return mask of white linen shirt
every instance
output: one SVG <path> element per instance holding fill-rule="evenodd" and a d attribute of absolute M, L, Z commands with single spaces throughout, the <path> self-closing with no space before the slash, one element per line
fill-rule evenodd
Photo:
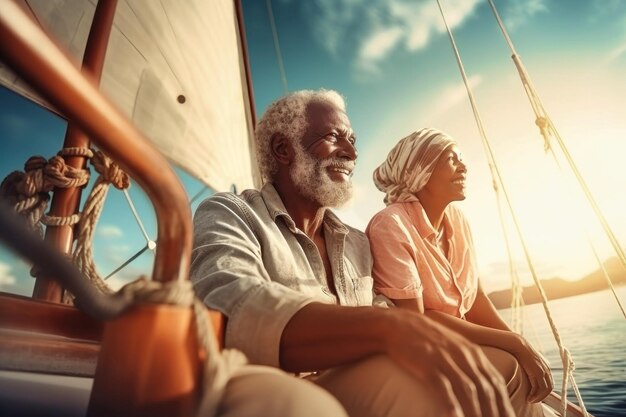
<path fill-rule="evenodd" d="M 246 190 L 240 195 L 219 192 L 201 203 L 194 216 L 194 245 L 190 275 L 197 295 L 209 307 L 220 311 L 228 317 L 224 347 L 240 349 L 252 363 L 279 367 L 279 345 L 284 327 L 295 313 L 311 302 L 356 306 L 373 305 L 372 261 L 368 239 L 363 233 L 344 224 L 328 209 L 323 220 L 325 240 L 337 295 L 333 295 L 327 285 L 325 269 L 317 247 L 310 238 L 296 227 L 273 185 L 267 184 L 260 190 Z"/>

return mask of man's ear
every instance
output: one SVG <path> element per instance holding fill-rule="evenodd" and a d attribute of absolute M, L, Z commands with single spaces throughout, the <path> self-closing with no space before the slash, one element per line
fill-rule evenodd
<path fill-rule="evenodd" d="M 271 149 L 273 156 L 279 164 L 288 166 L 292 162 L 294 155 L 293 147 L 290 140 L 285 136 L 279 133 L 277 133 L 272 136 L 270 143 Z"/>

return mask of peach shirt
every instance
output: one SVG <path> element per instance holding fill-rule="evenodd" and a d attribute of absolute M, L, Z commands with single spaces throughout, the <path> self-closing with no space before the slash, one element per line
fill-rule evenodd
<path fill-rule="evenodd" d="M 471 307 L 476 297 L 478 281 L 478 274 L 472 238 L 469 226 L 461 211 L 453 205 L 449 205 L 444 212 L 444 219 L 449 247 L 449 254 L 447 258 L 436 242 L 436 233 L 420 203 L 416 201 L 391 204 L 373 217 L 367 228 L 366 233 L 369 238 L 374 261 L 373 272 L 375 290 L 392 299 L 406 299 L 423 297 L 425 310 L 437 310 L 462 318 Z"/>

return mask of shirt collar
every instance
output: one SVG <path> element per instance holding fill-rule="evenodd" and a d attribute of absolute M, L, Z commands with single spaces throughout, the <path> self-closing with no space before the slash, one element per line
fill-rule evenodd
<path fill-rule="evenodd" d="M 437 230 L 432 225 L 423 207 L 419 201 L 413 201 L 411 202 L 403 203 L 409 207 L 409 214 L 417 228 L 419 235 L 426 239 L 435 240 L 437 234 Z M 445 209 L 442 222 L 445 227 L 445 235 L 447 239 L 452 238 L 454 231 L 450 223 L 448 216 L 449 206 Z"/>
<path fill-rule="evenodd" d="M 278 217 L 282 217 L 290 230 L 295 234 L 298 230 L 295 223 L 288 213 L 280 196 L 272 183 L 267 182 L 261 189 L 261 195 L 270 214 L 274 220 L 275 223 Z M 332 230 L 338 233 L 347 234 L 349 230 L 330 209 L 325 210 L 324 225 L 328 227 Z"/>

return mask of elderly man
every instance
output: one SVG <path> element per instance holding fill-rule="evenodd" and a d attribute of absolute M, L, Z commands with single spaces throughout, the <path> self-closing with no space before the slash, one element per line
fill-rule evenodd
<path fill-rule="evenodd" d="M 261 191 L 247 190 L 240 195 L 228 193 L 216 194 L 202 203 L 195 215 L 195 234 L 191 276 L 198 294 L 208 306 L 224 313 L 228 318 L 225 346 L 242 350 L 253 363 L 278 367 L 293 373 L 315 373 L 305 378 L 331 393 L 351 416 L 513 416 L 502 378 L 478 348 L 462 337 L 422 315 L 404 310 L 373 306 L 370 249 L 365 234 L 342 223 L 328 208 L 340 206 L 351 197 L 351 177 L 357 157 L 355 139 L 342 97 L 334 91 L 296 91 L 276 101 L 267 109 L 256 130 L 258 162 L 265 182 Z"/>

